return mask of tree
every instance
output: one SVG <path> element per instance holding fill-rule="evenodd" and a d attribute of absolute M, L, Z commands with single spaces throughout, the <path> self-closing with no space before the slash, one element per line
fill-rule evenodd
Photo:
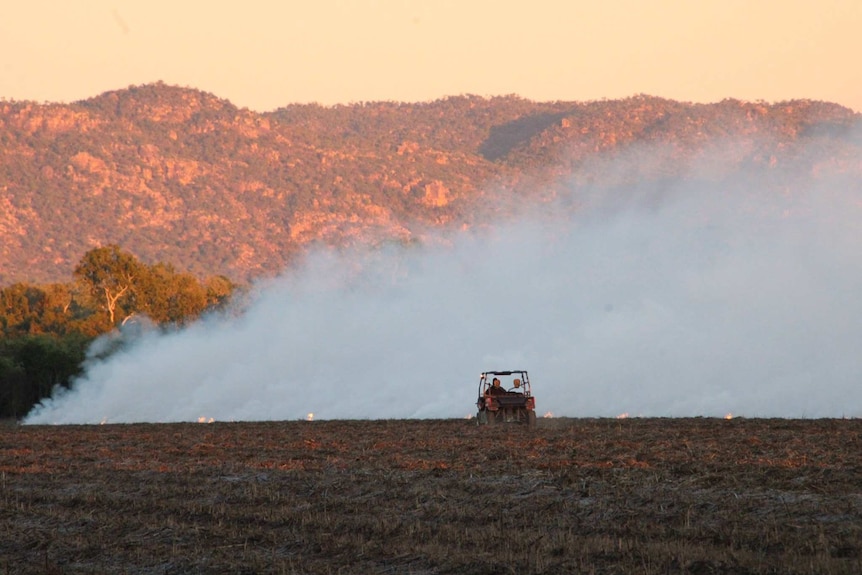
<path fill-rule="evenodd" d="M 230 300 L 230 298 L 238 286 L 224 275 L 216 275 L 209 278 L 206 282 L 206 286 L 207 306 L 213 309 L 222 309 Z"/>
<path fill-rule="evenodd" d="M 171 323 L 181 325 L 197 318 L 207 307 L 207 291 L 193 275 L 186 273 L 178 273 L 171 264 L 158 263 L 146 269 L 146 273 L 142 274 L 135 287 L 137 310 L 145 314 L 156 323 Z"/>
<path fill-rule="evenodd" d="M 40 287 L 24 283 L 17 283 L 0 290 L 0 324 L 3 335 L 14 335 L 40 332 L 40 322 L 44 309 L 46 294 Z"/>
<path fill-rule="evenodd" d="M 57 386 L 67 386 L 74 377 L 80 375 L 87 348 L 92 340 L 84 336 L 75 334 L 59 338 L 49 335 L 42 334 L 0 339 L 0 417 L 22 417 L 37 403 L 50 395 Z"/>
<path fill-rule="evenodd" d="M 44 304 L 40 321 L 42 333 L 52 333 L 56 335 L 61 335 L 68 332 L 69 322 L 73 318 L 72 311 L 75 301 L 71 284 L 53 283 L 42 287 L 44 294 Z"/>
<path fill-rule="evenodd" d="M 123 251 L 115 244 L 93 249 L 86 253 L 74 271 L 75 277 L 84 284 L 90 294 L 108 314 L 111 327 L 117 324 L 117 316 L 118 306 L 122 301 L 132 298 L 135 281 L 145 273 L 146 267 L 136 259 L 133 255 Z"/>

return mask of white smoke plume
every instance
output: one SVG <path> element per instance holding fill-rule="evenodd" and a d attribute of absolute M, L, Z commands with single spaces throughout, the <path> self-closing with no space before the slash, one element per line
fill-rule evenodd
<path fill-rule="evenodd" d="M 93 361 L 72 389 L 36 406 L 25 423 L 65 423 L 265 420 L 359 418 L 418 418 L 463 417 L 473 412 L 479 373 L 485 370 L 528 369 L 540 414 L 549 409 L 559 416 L 657 416 L 862 417 L 862 206 L 862 190 L 857 176 L 799 186 L 784 194 L 766 181 L 774 177 L 768 168 L 717 180 L 697 165 L 686 178 L 638 183 L 637 163 L 619 158 L 601 170 L 605 175 L 624 174 L 613 186 L 572 184 L 569 194 L 500 222 L 486 216 L 484 224 L 421 246 L 313 253 L 303 266 L 264 286 L 241 315 L 207 319 L 175 333 L 148 332 L 106 360 Z"/>

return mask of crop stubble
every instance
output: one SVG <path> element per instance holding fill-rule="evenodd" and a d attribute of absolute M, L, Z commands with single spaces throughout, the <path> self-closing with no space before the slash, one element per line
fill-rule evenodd
<path fill-rule="evenodd" d="M 535 430 L 508 426 L 478 428 L 467 420 L 396 420 L 70 426 L 7 426 L 0 428 L 0 569 L 10 573 L 687 573 L 862 573 L 862 420 L 672 419 L 554 419 L 541 420 Z"/>

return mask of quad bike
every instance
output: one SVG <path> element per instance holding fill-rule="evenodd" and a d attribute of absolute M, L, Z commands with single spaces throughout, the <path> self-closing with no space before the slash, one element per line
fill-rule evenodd
<path fill-rule="evenodd" d="M 535 399 L 532 395 L 530 380 L 526 370 L 512 370 L 510 371 L 491 371 L 483 372 L 480 376 L 477 405 L 478 410 L 477 421 L 478 425 L 491 425 L 505 423 L 520 423 L 532 427 L 536 425 Z"/>

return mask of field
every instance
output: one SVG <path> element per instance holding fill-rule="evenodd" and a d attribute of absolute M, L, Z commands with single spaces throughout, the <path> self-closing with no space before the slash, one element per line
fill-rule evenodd
<path fill-rule="evenodd" d="M 0 573 L 124 573 L 135 574 L 238 573 L 519 573 L 643 573 L 647 574 L 862 573 L 862 420 L 670 419 L 554 419 L 541 419 L 536 429 L 503 426 L 478 428 L 469 420 L 295 421 L 289 422 L 0 427 Z"/>

